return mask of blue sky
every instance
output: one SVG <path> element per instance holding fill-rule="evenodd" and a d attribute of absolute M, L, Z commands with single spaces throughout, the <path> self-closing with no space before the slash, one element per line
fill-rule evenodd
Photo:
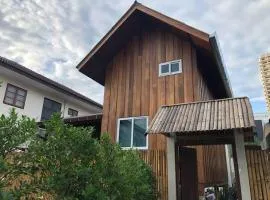
<path fill-rule="evenodd" d="M 0 55 L 16 61 L 31 69 L 70 87 L 101 103 L 103 99 L 103 87 L 78 72 L 75 67 L 84 57 L 87 53 L 114 24 L 129 7 L 134 2 L 127 0 L 104 1 L 84 0 L 49 0 L 45 1 L 39 0 L 0 0 Z M 270 19 L 269 15 L 270 5 L 270 0 L 188 0 L 158 0 L 152 1 L 143 0 L 142 3 L 165 14 L 209 33 L 217 32 L 225 63 L 235 96 L 248 96 L 252 103 L 254 112 L 266 112 L 266 107 L 259 75 L 258 60 L 260 55 L 270 51 Z"/>

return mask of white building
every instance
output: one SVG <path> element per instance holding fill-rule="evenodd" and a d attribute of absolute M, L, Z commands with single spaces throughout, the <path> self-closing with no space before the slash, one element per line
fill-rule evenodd
<path fill-rule="evenodd" d="M 102 111 L 102 105 L 72 90 L 65 86 L 43 76 L 19 64 L 2 57 L 0 57 L 0 80 L 1 84 L 0 91 L 0 114 L 8 114 L 11 108 L 15 108 L 17 113 L 28 116 L 35 119 L 37 121 L 47 120 L 53 112 L 61 112 L 64 118 L 75 116 L 84 116 L 103 112 Z"/>

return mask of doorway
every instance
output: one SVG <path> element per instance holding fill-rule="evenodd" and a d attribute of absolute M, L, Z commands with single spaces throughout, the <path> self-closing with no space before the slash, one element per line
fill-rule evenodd
<path fill-rule="evenodd" d="M 176 178 L 177 184 L 177 200 L 184 200 L 191 199 L 195 200 L 198 199 L 198 185 L 197 164 L 197 156 L 196 149 L 192 148 L 177 146 L 176 147 L 176 172 L 177 180 Z"/>

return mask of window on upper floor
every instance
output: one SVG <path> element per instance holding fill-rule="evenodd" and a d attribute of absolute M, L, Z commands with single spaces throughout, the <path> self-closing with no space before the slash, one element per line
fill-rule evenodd
<path fill-rule="evenodd" d="M 164 76 L 171 75 L 175 74 L 182 73 L 182 63 L 181 58 L 180 60 L 176 60 L 163 63 L 160 63 L 159 66 L 159 76 Z"/>
<path fill-rule="evenodd" d="M 68 108 L 68 115 L 73 116 L 78 116 L 78 111 L 71 108 Z"/>
<path fill-rule="evenodd" d="M 54 113 L 61 112 L 61 103 L 59 103 L 53 100 L 46 98 L 44 98 L 43 108 L 42 111 L 41 120 L 46 120 L 50 119 L 50 118 Z"/>
<path fill-rule="evenodd" d="M 5 95 L 3 103 L 13 106 L 23 109 L 24 108 L 27 94 L 27 91 L 21 88 L 8 83 L 6 89 Z"/>
<path fill-rule="evenodd" d="M 120 118 L 118 121 L 117 141 L 122 148 L 132 148 L 143 149 L 147 149 L 148 145 L 148 138 L 145 134 L 146 131 L 148 126 L 148 117 L 143 116 L 145 117 L 140 117 Z"/>

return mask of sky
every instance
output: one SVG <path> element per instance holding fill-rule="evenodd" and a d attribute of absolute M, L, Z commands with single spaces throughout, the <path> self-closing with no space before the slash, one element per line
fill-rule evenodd
<path fill-rule="evenodd" d="M 99 103 L 103 103 L 103 87 L 89 78 L 77 71 L 76 66 L 117 21 L 131 5 L 134 1 L 126 0 L 60 0 L 0 0 L 0 56 L 13 60 L 45 76 L 63 84 L 91 98 Z M 262 85 L 260 79 L 258 61 L 260 55 L 270 51 L 270 0 L 188 0 L 151 0 L 141 0 L 139 2 L 160 12 L 211 34 L 215 32 L 218 36 L 221 49 L 233 91 L 234 96 L 248 96 L 256 113 L 266 112 L 266 108 Z"/>

